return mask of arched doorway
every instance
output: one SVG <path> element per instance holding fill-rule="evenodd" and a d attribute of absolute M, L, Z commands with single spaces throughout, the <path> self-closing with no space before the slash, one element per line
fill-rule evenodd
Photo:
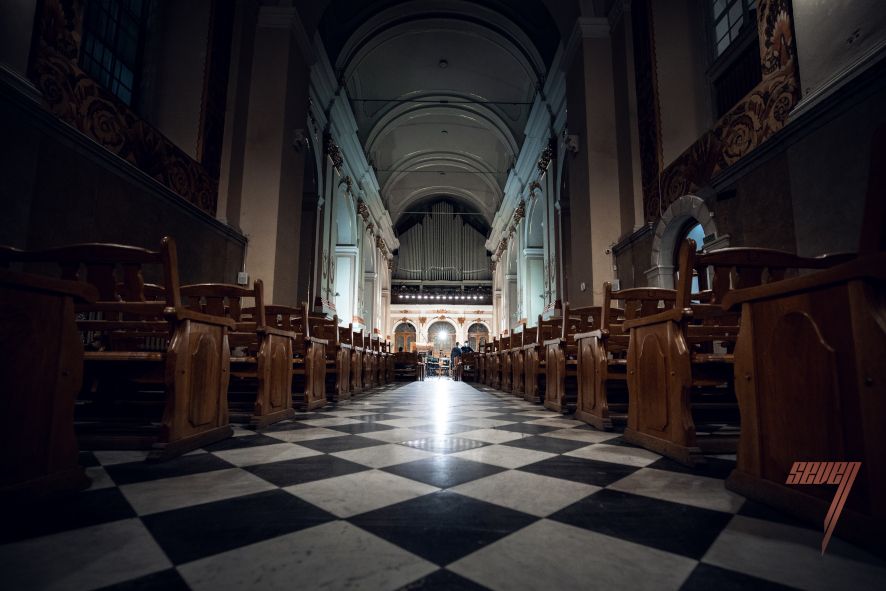
<path fill-rule="evenodd" d="M 408 323 L 404 322 L 397 325 L 394 332 L 394 342 L 395 350 L 398 351 L 402 350 L 407 352 L 412 350 L 413 345 L 416 341 L 416 330 L 414 326 Z"/>
<path fill-rule="evenodd" d="M 489 331 L 487 327 L 480 323 L 474 323 L 468 328 L 467 338 L 469 346 L 475 351 L 480 351 L 483 344 L 489 341 Z"/>
<path fill-rule="evenodd" d="M 431 324 L 428 330 L 428 341 L 433 344 L 433 351 L 436 355 L 443 356 L 447 356 L 456 342 L 456 334 L 455 327 L 447 321 L 438 321 Z"/>

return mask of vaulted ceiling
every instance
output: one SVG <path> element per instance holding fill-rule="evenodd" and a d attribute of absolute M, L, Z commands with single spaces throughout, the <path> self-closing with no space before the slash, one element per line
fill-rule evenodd
<path fill-rule="evenodd" d="M 331 0 L 324 13 L 318 28 L 349 99 L 359 127 L 359 138 L 380 182 L 382 198 L 395 224 L 415 208 L 435 197 L 445 197 L 480 215 L 490 224 L 500 203 L 509 171 L 518 156 L 530 107 L 559 42 L 560 34 L 544 5 L 538 0 L 507 1 L 503 0 Z"/>

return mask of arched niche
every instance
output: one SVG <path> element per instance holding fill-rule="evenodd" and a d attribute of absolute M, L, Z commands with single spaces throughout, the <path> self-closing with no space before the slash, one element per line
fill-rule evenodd
<path fill-rule="evenodd" d="M 486 323 L 474 321 L 468 328 L 466 340 L 471 348 L 475 351 L 480 351 L 482 344 L 489 342 L 491 332 L 489 327 Z"/>
<path fill-rule="evenodd" d="M 709 241 L 703 245 L 708 250 L 726 247 L 729 243 L 729 235 L 719 235 L 712 214 L 702 198 L 694 195 L 684 195 L 676 200 L 665 210 L 656 226 L 652 245 L 651 260 L 652 267 L 646 271 L 647 284 L 651 286 L 670 288 L 674 288 L 674 254 L 682 241 L 696 224 L 700 224 L 703 236 Z"/>
<path fill-rule="evenodd" d="M 457 341 L 457 327 L 454 322 L 447 319 L 437 319 L 430 323 L 427 330 L 428 340 L 433 346 L 434 353 L 439 355 L 442 350 L 444 356 L 448 356 L 450 351 Z"/>
<path fill-rule="evenodd" d="M 401 321 L 394 327 L 394 350 L 398 351 L 402 350 L 407 352 L 412 350 L 413 345 L 417 339 L 417 329 L 415 325 L 408 321 Z"/>
<path fill-rule="evenodd" d="M 338 192 L 333 205 L 332 220 L 335 242 L 335 262 L 333 280 L 335 299 L 335 306 L 340 323 L 345 325 L 352 322 L 362 327 L 362 323 L 354 319 L 358 297 L 357 290 L 358 256 L 359 252 L 356 213 L 352 198 L 342 185 L 338 187 Z"/>

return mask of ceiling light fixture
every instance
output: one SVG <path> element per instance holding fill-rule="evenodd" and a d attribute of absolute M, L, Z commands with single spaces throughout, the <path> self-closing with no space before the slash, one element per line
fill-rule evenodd
<path fill-rule="evenodd" d="M 445 59 L 440 59 L 438 63 L 438 67 L 442 69 L 446 69 L 449 65 L 447 60 Z"/>

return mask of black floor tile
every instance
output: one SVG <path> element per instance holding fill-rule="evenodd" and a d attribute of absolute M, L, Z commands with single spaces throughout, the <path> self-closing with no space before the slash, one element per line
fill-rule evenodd
<path fill-rule="evenodd" d="M 536 521 L 537 517 L 446 491 L 442 491 L 359 515 L 348 520 L 356 525 L 426 559 L 442 566 L 450 563 Z"/>
<path fill-rule="evenodd" d="M 326 427 L 326 428 L 346 433 L 355 434 L 366 433 L 389 430 L 394 429 L 395 427 L 388 425 L 370 422 L 357 423 Z"/>
<path fill-rule="evenodd" d="M 518 468 L 522 471 L 584 483 L 603 487 L 623 478 L 638 470 L 639 468 L 625 465 L 566 456 L 557 456 Z"/>
<path fill-rule="evenodd" d="M 424 577 L 402 587 L 398 591 L 486 591 L 488 588 L 445 569 L 441 569 Z"/>
<path fill-rule="evenodd" d="M 604 489 L 581 500 L 550 516 L 550 519 L 696 559 L 700 559 L 733 517 L 729 514 L 612 490 Z"/>
<path fill-rule="evenodd" d="M 281 443 L 281 440 L 257 433 L 253 435 L 247 435 L 236 437 L 231 437 L 209 445 L 203 449 L 213 452 L 275 444 Z"/>
<path fill-rule="evenodd" d="M 118 488 L 106 488 L 21 504 L 5 505 L 0 513 L 0 544 L 91 526 L 137 516 Z"/>
<path fill-rule="evenodd" d="M 804 521 L 782 512 L 774 508 L 752 500 L 747 499 L 737 514 L 747 517 L 775 522 L 796 527 L 821 531 L 821 523 L 811 523 Z"/>
<path fill-rule="evenodd" d="M 589 445 L 589 442 L 570 440 L 560 438 L 533 435 L 503 443 L 503 445 L 553 453 L 562 454 Z"/>
<path fill-rule="evenodd" d="M 144 516 L 142 520 L 153 536 L 174 563 L 180 564 L 324 523 L 336 519 L 334 516 L 282 490 L 277 489 L 270 491 Z"/>
<path fill-rule="evenodd" d="M 85 468 L 92 467 L 96 467 L 101 465 L 97 459 L 92 452 L 86 451 L 80 451 L 78 457 L 78 461 L 79 465 Z"/>
<path fill-rule="evenodd" d="M 362 422 L 372 422 L 372 423 L 385 420 L 404 418 L 398 415 L 390 414 L 378 411 L 367 411 L 367 414 L 361 415 L 348 416 L 347 418 L 361 421 Z"/>
<path fill-rule="evenodd" d="M 561 429 L 563 427 L 555 427 L 542 425 L 523 423 L 514 423 L 516 424 L 504 425 L 496 428 L 516 432 L 530 434 L 539 434 Z"/>
<path fill-rule="evenodd" d="M 457 423 L 449 423 L 438 425 L 430 422 L 429 424 L 412 427 L 413 430 L 431 433 L 438 435 L 450 435 L 479 429 L 477 427 L 459 424 Z"/>
<path fill-rule="evenodd" d="M 290 420 L 278 422 L 263 428 L 258 432 L 263 433 L 269 433 L 285 431 L 289 431 L 312 428 L 312 426 Z"/>
<path fill-rule="evenodd" d="M 448 488 L 497 473 L 503 471 L 504 468 L 444 455 L 406 463 L 382 469 L 388 472 L 440 488 Z"/>
<path fill-rule="evenodd" d="M 282 487 L 354 473 L 370 469 L 364 466 L 329 455 L 319 455 L 310 457 L 251 466 L 245 469 L 271 483 Z"/>
<path fill-rule="evenodd" d="M 321 439 L 298 442 L 298 445 L 306 447 L 325 453 L 332 453 L 381 445 L 385 445 L 385 442 L 355 435 L 345 435 L 347 436 L 325 438 Z"/>
<path fill-rule="evenodd" d="M 502 414 L 485 417 L 490 419 L 495 420 L 507 421 L 517 423 L 523 423 L 536 420 L 540 417 L 534 417 L 530 416 L 522 415 L 517 412 L 512 413 L 510 412 L 506 412 Z"/>
<path fill-rule="evenodd" d="M 170 569 L 150 574 L 117 584 L 101 588 L 99 591 L 188 591 L 190 588 L 178 572 L 174 569 Z"/>
<path fill-rule="evenodd" d="M 488 445 L 488 443 L 478 441 L 459 437 L 439 436 L 403 442 L 399 444 L 430 452 L 447 454 L 474 449 Z"/>
<path fill-rule="evenodd" d="M 709 477 L 721 479 L 726 479 L 735 467 L 735 461 L 718 458 L 705 458 L 705 463 L 692 467 L 686 466 L 666 457 L 663 457 L 648 466 L 657 469 Z"/>
<path fill-rule="evenodd" d="M 118 486 L 132 483 L 200 473 L 234 467 L 231 464 L 209 453 L 199 453 L 192 455 L 188 455 L 161 462 L 137 462 L 105 466 L 104 468 Z"/>
<path fill-rule="evenodd" d="M 699 563 L 681 588 L 681 591 L 708 591 L 714 589 L 718 591 L 744 591 L 750 589 L 757 591 L 789 591 L 796 588 L 786 586 L 748 575 L 704 563 Z"/>

